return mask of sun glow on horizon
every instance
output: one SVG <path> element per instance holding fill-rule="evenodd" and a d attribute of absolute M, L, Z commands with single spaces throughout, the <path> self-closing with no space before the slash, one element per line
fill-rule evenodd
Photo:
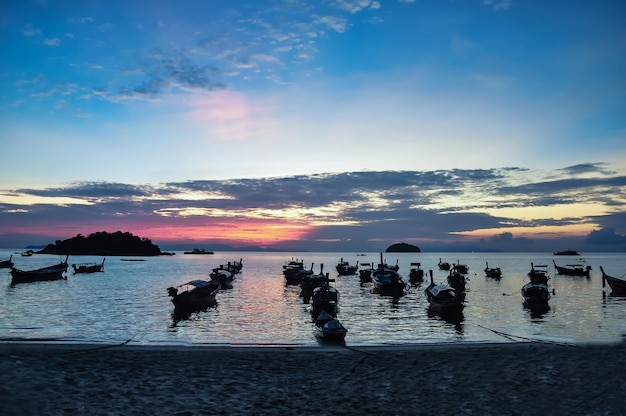
<path fill-rule="evenodd" d="M 598 224 L 586 223 L 581 224 L 553 225 L 530 227 L 508 227 L 484 229 L 459 232 L 452 232 L 449 234 L 470 237 L 473 239 L 482 239 L 489 238 L 500 235 L 503 233 L 509 233 L 513 234 L 515 238 L 525 238 L 542 239 L 561 238 L 569 236 L 572 237 L 580 237 L 588 234 L 598 228 Z"/>
<path fill-rule="evenodd" d="M 526 221 L 542 220 L 543 219 L 562 220 L 568 218 L 584 217 L 605 215 L 611 212 L 609 207 L 599 204 L 574 203 L 570 204 L 563 204 L 547 206 L 502 207 L 482 207 L 463 211 L 467 212 L 485 213 L 497 217 L 515 218 Z"/>
<path fill-rule="evenodd" d="M 181 241 L 185 240 L 196 241 L 212 241 L 233 244 L 255 244 L 264 245 L 289 240 L 295 240 L 303 238 L 310 232 L 311 228 L 308 224 L 280 223 L 275 223 L 248 221 L 242 221 L 226 222 L 222 221 L 217 223 L 204 225 L 192 226 L 150 227 L 141 229 L 141 233 L 150 235 L 152 240 L 173 241 Z"/>

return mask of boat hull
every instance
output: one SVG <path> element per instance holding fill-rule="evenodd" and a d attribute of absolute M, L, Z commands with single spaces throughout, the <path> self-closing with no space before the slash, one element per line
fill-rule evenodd
<path fill-rule="evenodd" d="M 336 316 L 338 308 L 339 298 L 339 292 L 333 287 L 329 285 L 324 285 L 314 289 L 312 296 L 312 312 L 314 316 L 318 316 L 323 311 L 324 311 L 331 316 Z"/>
<path fill-rule="evenodd" d="M 339 343 L 345 342 L 345 339 L 347 332 L 346 330 L 327 330 L 321 329 L 316 327 L 316 335 L 318 339 L 328 342 L 332 342 Z"/>
<path fill-rule="evenodd" d="M 500 268 L 485 268 L 484 271 L 486 276 L 492 278 L 499 279 L 502 277 L 502 273 Z"/>
<path fill-rule="evenodd" d="M 183 254 L 203 255 L 211 255 L 215 253 L 212 251 L 207 251 L 203 249 L 194 249 L 191 251 L 184 251 Z"/>
<path fill-rule="evenodd" d="M 24 271 L 16 269 L 11 269 L 12 284 L 25 283 L 44 281 L 50 281 L 66 279 L 64 275 L 65 270 L 51 271 L 44 272 Z"/>
<path fill-rule="evenodd" d="M 465 292 L 466 288 L 466 279 L 464 275 L 458 272 L 451 272 L 447 279 L 449 286 L 450 286 L 458 293 Z"/>
<path fill-rule="evenodd" d="M 356 274 L 358 270 L 358 266 L 352 265 L 342 259 L 341 260 L 337 265 L 336 268 L 338 275 L 346 276 L 349 275 L 354 275 Z"/>
<path fill-rule="evenodd" d="M 181 314 L 185 314 L 202 311 L 207 309 L 216 305 L 217 301 L 215 295 L 200 296 L 194 299 L 182 300 L 172 300 L 175 309 L 174 312 L 177 315 Z"/>
<path fill-rule="evenodd" d="M 456 300 L 443 301 L 429 300 L 429 312 L 433 314 L 440 315 L 453 315 L 462 312 L 464 308 L 463 301 L 455 299 Z"/>
<path fill-rule="evenodd" d="M 90 273 L 103 272 L 104 270 L 104 261 L 100 264 L 72 264 L 72 267 L 74 271 L 74 274 L 85 273 Z"/>
<path fill-rule="evenodd" d="M 367 283 L 372 282 L 372 269 L 362 269 L 360 270 L 359 271 L 359 279 L 361 283 Z"/>
<path fill-rule="evenodd" d="M 208 308 L 216 305 L 216 294 L 220 288 L 220 284 L 214 281 L 210 282 L 194 281 L 187 284 L 192 286 L 195 282 L 195 288 L 188 290 L 179 293 L 177 288 L 168 288 L 168 294 L 172 297 L 171 301 L 174 306 L 174 315 L 182 315 L 204 310 Z M 189 287 L 184 284 L 179 287 Z"/>
<path fill-rule="evenodd" d="M 65 262 L 50 266 L 38 269 L 27 271 L 18 269 L 11 267 L 12 284 L 45 281 L 61 280 L 65 278 L 64 273 L 68 270 L 67 257 Z"/>
<path fill-rule="evenodd" d="M 428 311 L 430 316 L 439 316 L 443 318 L 454 317 L 458 316 L 462 313 L 464 306 L 465 293 L 458 293 L 451 286 L 445 285 L 436 285 L 432 282 L 425 290 L 425 292 L 429 305 Z"/>
<path fill-rule="evenodd" d="M 409 273 L 409 281 L 412 283 L 418 283 L 423 282 L 424 276 L 424 270 L 422 269 L 411 269 Z"/>
<path fill-rule="evenodd" d="M 618 296 L 626 296 L 626 281 L 616 278 L 609 276 L 605 276 L 605 280 L 608 284 L 611 289 L 611 294 Z"/>
<path fill-rule="evenodd" d="M 546 284 L 542 284 L 532 283 L 528 283 L 522 288 L 521 292 L 523 300 L 523 304 L 526 308 L 534 310 L 549 310 L 549 301 L 551 297 L 550 292 Z"/>
<path fill-rule="evenodd" d="M 599 267 L 602 273 L 603 283 L 603 288 L 608 284 L 611 290 L 611 296 L 626 296 L 626 280 L 614 277 L 606 274 L 602 266 Z"/>
<path fill-rule="evenodd" d="M 406 284 L 399 274 L 394 270 L 384 268 L 386 269 L 378 269 L 372 272 L 372 278 L 373 286 L 372 293 L 381 294 L 379 295 L 399 297 L 402 296 L 406 293 Z"/>
<path fill-rule="evenodd" d="M 373 278 L 374 286 L 372 289 L 372 293 L 378 294 L 384 296 L 388 296 L 399 297 L 404 296 L 406 292 L 406 288 L 404 283 L 400 284 L 387 284 L 378 282 Z"/>
<path fill-rule="evenodd" d="M 577 276 L 590 278 L 591 267 L 589 265 L 585 268 L 581 265 L 559 266 L 553 259 L 553 264 L 556 270 L 557 274 L 562 275 L 573 276 Z"/>
<path fill-rule="evenodd" d="M 14 264 L 12 261 L 12 254 L 8 260 L 6 260 L 0 261 L 0 269 L 5 268 L 12 268 Z"/>
<path fill-rule="evenodd" d="M 344 343 L 347 332 L 347 329 L 342 325 L 340 321 L 335 318 L 329 317 L 331 316 L 322 312 L 315 321 L 315 334 L 318 339 L 328 342 L 337 342 Z"/>

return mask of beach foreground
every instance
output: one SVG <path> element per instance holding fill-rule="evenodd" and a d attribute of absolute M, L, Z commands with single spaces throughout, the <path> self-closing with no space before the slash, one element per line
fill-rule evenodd
<path fill-rule="evenodd" d="M 213 415 L 354 415 L 617 415 L 626 413 L 626 347 L 623 342 L 616 345 L 567 346 L 532 343 L 486 344 L 459 344 L 369 347 L 161 347 L 0 343 L 0 408 L 3 414 L 38 415 L 77 414 L 100 415 Z"/>

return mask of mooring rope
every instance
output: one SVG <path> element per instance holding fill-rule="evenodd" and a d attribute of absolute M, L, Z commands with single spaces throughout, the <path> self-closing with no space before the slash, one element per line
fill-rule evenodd
<path fill-rule="evenodd" d="M 114 348 L 126 345 L 133 341 L 139 340 L 145 336 L 158 322 L 153 322 L 145 327 L 144 329 L 138 332 L 130 338 L 122 342 L 114 344 L 96 347 L 84 349 L 80 349 L 69 351 L 64 352 L 60 354 L 70 354 L 90 352 L 95 351 L 107 349 Z"/>
<path fill-rule="evenodd" d="M 492 329 L 479 324 L 475 324 L 477 326 L 490 331 L 496 334 L 504 337 L 513 341 L 518 340 L 523 340 L 534 343 L 539 343 L 556 345 L 567 346 L 571 346 L 575 344 L 555 341 L 543 340 L 536 339 L 515 335 Z"/>

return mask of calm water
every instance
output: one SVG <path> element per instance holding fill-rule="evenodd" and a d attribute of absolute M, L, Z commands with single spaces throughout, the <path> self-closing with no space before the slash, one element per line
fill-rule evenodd
<path fill-rule="evenodd" d="M 388 263 L 399 262 L 400 272 L 408 282 L 410 262 L 421 262 L 423 270 L 433 269 L 436 282 L 445 282 L 447 274 L 436 267 L 439 260 L 469 264 L 469 287 L 462 322 L 450 323 L 429 315 L 423 287 L 412 287 L 405 297 L 394 299 L 370 293 L 371 284 L 361 284 L 357 276 L 336 276 L 335 266 L 341 257 L 353 264 L 357 262 L 378 262 L 380 253 L 358 256 L 354 253 L 288 253 L 218 252 L 213 255 L 185 255 L 181 252 L 172 257 L 146 258 L 142 261 L 122 261 L 123 257 L 107 257 L 103 273 L 73 275 L 70 267 L 66 280 L 11 285 L 8 269 L 0 269 L 5 281 L 0 292 L 0 340 L 43 340 L 55 342 L 121 343 L 126 341 L 138 345 L 251 344 L 319 346 L 314 336 L 309 305 L 302 304 L 297 286 L 285 286 L 282 265 L 292 258 L 302 259 L 317 272 L 323 263 L 341 296 L 338 317 L 348 330 L 346 344 L 351 346 L 448 342 L 510 342 L 505 333 L 517 340 L 527 339 L 573 343 L 617 343 L 626 332 L 626 298 L 603 296 L 600 264 L 609 275 L 620 277 L 626 272 L 626 255 L 611 253 L 584 254 L 584 264 L 592 267 L 591 279 L 555 275 L 552 258 L 560 265 L 570 264 L 577 258 L 553 256 L 549 253 L 450 253 L 384 254 Z M 211 268 L 238 259 L 243 259 L 244 271 L 235 278 L 232 289 L 219 292 L 215 307 L 177 322 L 172 317 L 173 308 L 165 289 L 193 279 L 207 279 Z M 550 302 L 551 310 L 540 316 L 532 316 L 522 305 L 520 289 L 526 281 L 531 262 L 550 265 L 551 285 L 555 293 Z M 60 256 L 40 255 L 25 257 L 14 254 L 13 260 L 18 268 L 29 270 L 59 262 Z M 499 281 L 484 277 L 485 261 L 492 267 L 502 267 L 503 277 Z M 101 262 L 102 256 L 70 256 L 68 263 Z M 17 250 L 0 250 L 0 260 L 4 260 Z"/>

